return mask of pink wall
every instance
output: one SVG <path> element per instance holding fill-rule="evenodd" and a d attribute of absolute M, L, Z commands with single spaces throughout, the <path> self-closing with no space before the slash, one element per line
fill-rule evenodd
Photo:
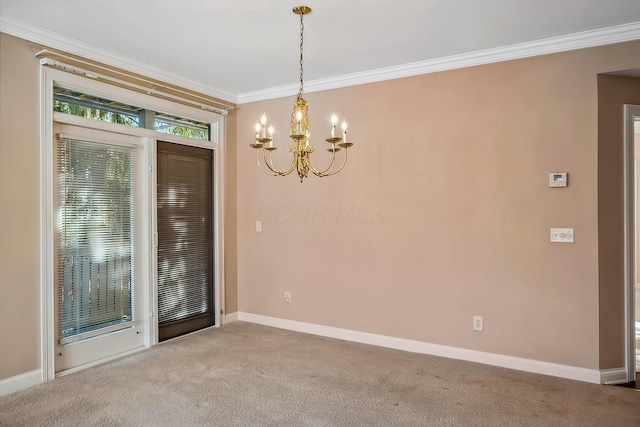
<path fill-rule="evenodd" d="M 319 179 L 311 176 L 302 184 L 294 177 L 268 177 L 257 170 L 252 143 L 255 121 L 266 111 L 276 130 L 276 163 L 284 167 L 289 163 L 287 128 L 293 98 L 241 105 L 238 111 L 237 192 L 237 251 L 239 311 L 587 368 L 599 368 L 598 192 L 597 73 L 640 67 L 640 41 L 494 64 L 309 94 L 312 142 L 323 151 L 331 113 L 347 116 L 353 142 L 348 166 L 337 176 Z M 549 227 L 575 227 L 575 244 L 549 244 Z M 563 189 L 548 188 L 548 172 L 569 171 L 570 187 Z M 472 331 L 472 316 L 484 315 L 485 332 Z M 312 155 L 321 166 L 328 160 L 325 152 Z M 285 290 L 292 291 L 293 302 L 287 305 L 282 297 Z M 255 220 L 263 221 L 263 233 L 255 233 Z"/>

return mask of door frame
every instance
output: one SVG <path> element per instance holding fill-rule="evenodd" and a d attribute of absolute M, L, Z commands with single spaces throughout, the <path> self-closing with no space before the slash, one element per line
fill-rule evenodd
<path fill-rule="evenodd" d="M 55 342 L 56 338 L 54 301 L 55 297 L 54 258 L 53 181 L 55 173 L 53 159 L 54 121 L 93 129 L 125 134 L 143 138 L 145 165 L 149 173 L 147 192 L 148 208 L 148 237 L 145 243 L 145 256 L 148 260 L 145 266 L 145 279 L 148 291 L 144 292 L 144 311 L 142 315 L 147 323 L 144 349 L 158 344 L 157 324 L 155 316 L 157 312 L 156 201 L 155 187 L 156 183 L 156 166 L 155 162 L 156 140 L 161 139 L 165 141 L 211 149 L 214 151 L 214 233 L 214 296 L 215 300 L 214 327 L 221 326 L 224 310 L 224 240 L 225 152 L 224 148 L 225 128 L 225 110 L 198 109 L 143 94 L 43 65 L 40 69 L 39 161 L 40 165 L 40 227 L 40 348 L 41 382 L 53 380 L 57 376 L 104 362 L 108 358 L 55 374 Z M 105 122 L 53 112 L 53 83 L 82 92 L 139 106 L 195 119 L 211 124 L 210 141 L 197 140 L 158 132 L 154 130 L 134 127 L 124 127 Z M 122 357 L 125 352 L 111 358 Z"/>
<path fill-rule="evenodd" d="M 637 274 L 636 233 L 636 187 L 634 167 L 634 145 L 635 133 L 634 129 L 635 117 L 640 117 L 640 105 L 624 104 L 624 111 L 623 173 L 624 179 L 624 286 L 625 362 L 626 382 L 636 381 L 636 369 L 635 365 L 636 351 L 635 324 L 635 291 Z"/>

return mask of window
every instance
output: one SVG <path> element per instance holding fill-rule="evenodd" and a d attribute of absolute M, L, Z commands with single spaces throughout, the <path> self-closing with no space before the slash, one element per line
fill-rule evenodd
<path fill-rule="evenodd" d="M 57 173 L 58 225 L 57 254 L 59 341 L 63 343 L 89 337 L 104 332 L 105 328 L 120 329 L 133 320 L 133 280 L 134 198 L 136 176 L 133 161 L 133 148 L 76 140 L 62 137 L 57 140 Z"/>
<path fill-rule="evenodd" d="M 210 128 L 209 124 L 192 119 L 146 109 L 60 87 L 54 86 L 54 100 L 53 111 L 128 126 L 151 129 L 161 132 L 206 141 L 210 141 Z"/>
<path fill-rule="evenodd" d="M 140 117 L 144 109 L 81 93 L 60 87 L 54 87 L 54 111 L 82 117 L 92 118 L 97 120 L 104 121 L 136 127 L 140 127 Z"/>
<path fill-rule="evenodd" d="M 178 117 L 162 113 L 155 113 L 154 129 L 160 132 L 183 136 L 190 138 L 204 140 L 209 140 L 209 125 L 205 123 Z"/>

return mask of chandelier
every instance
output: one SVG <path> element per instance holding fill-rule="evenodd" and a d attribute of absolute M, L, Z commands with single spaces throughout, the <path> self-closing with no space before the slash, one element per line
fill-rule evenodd
<path fill-rule="evenodd" d="M 341 171 L 347 162 L 347 150 L 354 144 L 347 141 L 347 123 L 344 119 L 341 126 L 342 137 L 336 135 L 336 128 L 338 121 L 337 115 L 333 114 L 331 121 L 330 137 L 325 140 L 329 145 L 328 151 L 333 155 L 328 167 L 323 170 L 316 169 L 311 163 L 310 155 L 317 149 L 310 145 L 310 127 L 308 115 L 309 103 L 302 98 L 304 93 L 303 68 L 303 42 L 304 28 L 303 17 L 311 12 L 311 8 L 306 6 L 293 7 L 293 13 L 300 16 L 300 87 L 293 108 L 290 121 L 290 137 L 294 143 L 287 148 L 293 157 L 291 164 L 287 170 L 279 170 L 274 167 L 271 153 L 277 149 L 274 143 L 274 131 L 271 125 L 267 128 L 267 117 L 264 113 L 255 127 L 255 143 L 249 145 L 256 150 L 256 156 L 257 164 L 263 172 L 272 176 L 286 176 L 296 170 L 301 182 L 307 177 L 309 170 L 315 175 L 321 177 L 333 175 Z M 339 167 L 335 155 L 344 148 L 344 159 Z M 261 151 L 266 170 L 262 164 L 260 158 Z"/>

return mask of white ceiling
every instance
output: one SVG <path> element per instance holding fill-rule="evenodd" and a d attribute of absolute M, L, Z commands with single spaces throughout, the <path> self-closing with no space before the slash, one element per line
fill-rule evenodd
<path fill-rule="evenodd" d="M 633 23 L 640 24 L 640 1 L 636 0 L 248 0 L 119 0 L 103 1 L 69 0 L 0 0 L 0 23 L 16 25 L 74 46 L 82 46 L 194 83 L 230 100 L 266 89 L 298 84 L 299 18 L 291 12 L 292 7 L 302 4 L 312 7 L 314 12 L 305 17 L 305 82 L 336 77 L 518 44 Z"/>

